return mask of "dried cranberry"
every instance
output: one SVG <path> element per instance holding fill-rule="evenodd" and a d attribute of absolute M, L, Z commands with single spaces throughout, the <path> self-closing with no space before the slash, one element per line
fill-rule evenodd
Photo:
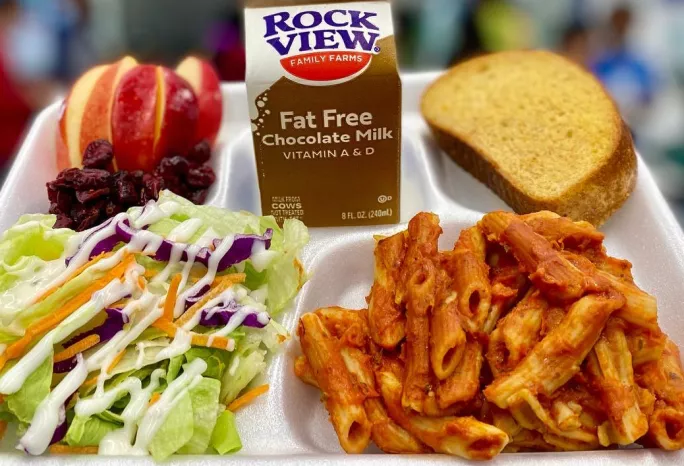
<path fill-rule="evenodd" d="M 161 160 L 154 173 L 161 176 L 164 178 L 180 175 L 185 175 L 190 170 L 190 164 L 187 159 L 178 155 L 165 158 Z"/>
<path fill-rule="evenodd" d="M 55 201 L 57 205 L 61 212 L 69 212 L 73 203 L 73 195 L 71 191 L 61 190 L 57 192 Z"/>
<path fill-rule="evenodd" d="M 187 157 L 190 161 L 200 164 L 207 162 L 211 157 L 211 146 L 207 140 L 205 139 L 196 144 L 192 149 L 188 152 Z"/>
<path fill-rule="evenodd" d="M 79 171 L 79 174 L 74 178 L 73 183 L 74 188 L 79 191 L 91 189 L 96 189 L 108 187 L 112 175 L 106 170 L 86 168 Z"/>
<path fill-rule="evenodd" d="M 106 187 L 105 188 L 85 190 L 76 192 L 76 199 L 81 203 L 86 203 L 93 200 L 101 198 L 110 194 L 110 189 Z"/>
<path fill-rule="evenodd" d="M 216 177 L 213 170 L 210 166 L 206 165 L 202 165 L 195 168 L 190 169 L 187 176 L 187 182 L 190 186 L 198 188 L 207 188 L 211 186 L 214 182 Z"/>
<path fill-rule="evenodd" d="M 123 210 L 122 206 L 118 204 L 111 200 L 109 200 L 106 205 L 104 211 L 107 218 L 111 218 L 119 213 Z M 137 201 L 137 196 L 136 199 Z"/>
<path fill-rule="evenodd" d="M 82 231 L 92 227 L 98 224 L 100 215 L 99 211 L 94 212 L 90 211 L 78 224 L 75 231 Z"/>
<path fill-rule="evenodd" d="M 199 189 L 201 190 L 197 190 L 190 193 L 189 198 L 194 204 L 204 204 L 205 201 L 207 197 L 208 191 L 207 189 Z"/>
<path fill-rule="evenodd" d="M 132 176 L 127 171 L 120 171 L 113 175 L 113 179 L 114 197 L 121 203 L 125 205 L 133 205 L 137 203 L 138 197 L 138 193 Z"/>
<path fill-rule="evenodd" d="M 56 221 L 54 225 L 54 228 L 71 228 L 73 224 L 73 221 L 67 214 L 63 213 L 59 213 L 58 212 Z"/>
<path fill-rule="evenodd" d="M 75 180 L 82 175 L 80 175 L 81 169 L 77 168 L 70 168 L 61 171 L 58 175 L 56 179 L 48 183 L 48 186 L 55 189 L 64 188 L 68 188 L 73 187 Z"/>
<path fill-rule="evenodd" d="M 59 193 L 60 189 L 55 187 L 50 183 L 52 182 L 47 182 L 49 183 L 46 183 L 48 198 L 49 202 L 56 202 L 57 198 L 57 194 Z"/>
<path fill-rule="evenodd" d="M 109 167 L 114 155 L 112 146 L 109 141 L 103 139 L 99 139 L 91 142 L 85 149 L 82 162 L 84 167 L 89 168 L 98 168 L 105 169 Z"/>
<path fill-rule="evenodd" d="M 143 178 L 144 190 L 146 194 L 148 199 L 158 199 L 160 191 L 164 189 L 164 182 L 163 178 L 146 174 Z"/>
<path fill-rule="evenodd" d="M 130 174 L 137 189 L 141 189 L 143 186 L 143 178 L 145 173 L 141 170 L 136 170 L 130 173 Z"/>

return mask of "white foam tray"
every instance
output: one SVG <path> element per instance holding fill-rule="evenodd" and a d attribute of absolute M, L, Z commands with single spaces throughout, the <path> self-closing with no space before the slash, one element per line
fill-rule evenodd
<path fill-rule="evenodd" d="M 236 414 L 244 449 L 240 453 L 229 457 L 210 456 L 173 457 L 167 464 L 219 465 L 224 464 L 275 466 L 307 464 L 360 466 L 425 464 L 429 465 L 466 464 L 467 460 L 440 455 L 383 455 L 373 446 L 363 455 L 349 456 L 341 450 L 317 390 L 298 381 L 292 370 L 292 357 L 300 352 L 295 338 L 287 343 L 284 351 L 273 359 L 267 374 L 271 387 L 270 392 Z M 629 200 L 601 229 L 606 235 L 606 244 L 609 254 L 632 261 L 636 283 L 658 299 L 660 325 L 680 347 L 684 346 L 684 291 L 684 235 L 644 163 L 640 159 L 637 186 Z M 473 225 L 486 211 L 508 208 L 494 194 L 462 170 L 435 146 L 419 113 L 419 99 L 425 87 L 437 74 L 424 73 L 403 76 L 403 128 L 401 221 L 406 222 L 418 211 L 433 211 L 440 215 L 444 231 L 440 247 L 450 249 L 462 228 Z M 284 317 L 284 323 L 293 334 L 300 314 L 331 304 L 360 309 L 373 281 L 373 233 L 395 233 L 406 225 L 380 227 L 311 228 L 311 241 L 301 257 L 312 277 L 301 291 L 293 310 Z M 259 196 L 244 84 L 223 85 L 225 119 L 220 135 L 220 154 L 214 158 L 218 179 L 207 201 L 230 210 L 242 209 L 260 213 Z M 0 230 L 7 229 L 22 213 L 47 211 L 45 183 L 56 176 L 54 140 L 58 109 L 57 103 L 43 111 L 36 120 L 0 192 Z M 671 453 L 655 449 L 621 449 L 623 450 L 560 453 L 513 453 L 499 455 L 490 464 L 515 466 L 543 464 L 550 466 L 684 465 L 684 451 Z M 86 456 L 30 458 L 13 452 L 12 436 L 8 435 L 0 448 L 0 465 L 65 466 L 75 464 L 111 466 L 153 464 L 150 458 Z"/>

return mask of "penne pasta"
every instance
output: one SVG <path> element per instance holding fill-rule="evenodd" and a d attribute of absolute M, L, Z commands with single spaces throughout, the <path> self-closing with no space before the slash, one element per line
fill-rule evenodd
<path fill-rule="evenodd" d="M 508 408 L 509 399 L 525 387 L 537 393 L 549 395 L 569 380 L 573 375 L 579 371 L 580 365 L 599 337 L 610 314 L 623 305 L 625 300 L 620 296 L 587 295 L 572 305 L 562 322 L 533 348 L 531 352 L 511 372 L 496 379 L 484 391 L 486 398 L 501 408 Z"/>
<path fill-rule="evenodd" d="M 362 391 L 368 395 L 363 404 L 371 424 L 371 438 L 376 445 L 384 451 L 391 453 L 421 453 L 431 451 L 424 445 L 420 441 L 389 418 L 376 390 L 374 374 L 370 361 L 370 356 L 355 348 L 343 348 L 341 354 L 345 364 L 350 373 L 354 375 L 358 384 L 363 387 Z"/>
<path fill-rule="evenodd" d="M 316 388 L 320 388 L 313 373 L 313 371 L 308 361 L 304 355 L 300 355 L 295 359 L 294 368 L 295 375 L 303 382 Z"/>
<path fill-rule="evenodd" d="M 554 213 L 547 211 L 542 211 L 520 216 L 521 219 L 532 228 L 535 233 L 545 238 L 546 240 L 559 249 L 569 249 L 577 251 L 594 250 L 601 250 L 604 234 L 598 231 L 594 226 L 587 222 L 582 221 L 574 222 L 568 218 L 561 217 Z"/>
<path fill-rule="evenodd" d="M 325 401 L 325 405 L 342 447 L 347 453 L 361 453 L 369 443 L 371 427 L 363 406 L 364 396 L 355 383 L 342 358 L 339 344 L 328 331 L 317 314 L 309 313 L 301 317 L 298 329 L 298 334 L 303 353 L 311 366 L 314 377 L 323 394 Z"/>
<path fill-rule="evenodd" d="M 434 308 L 430 321 L 430 361 L 432 369 L 437 379 L 444 380 L 454 373 L 462 357 L 466 343 L 466 334 L 461 325 L 462 318 L 458 310 L 455 292 L 447 292 L 438 305 Z"/>
<path fill-rule="evenodd" d="M 625 296 L 626 303 L 615 315 L 634 325 L 654 330 L 658 328 L 657 319 L 657 305 L 655 297 L 643 291 L 633 284 L 620 280 L 607 272 L 597 271 L 598 275 L 609 282 L 614 289 Z"/>
<path fill-rule="evenodd" d="M 570 300 L 580 298 L 590 287 L 591 283 L 584 274 L 563 257 L 541 236 L 535 233 L 531 227 L 514 215 L 506 212 L 495 212 L 485 215 L 479 224 L 483 229 L 488 239 L 503 243 L 511 248 L 514 255 L 526 272 L 530 274 L 530 279 L 538 288 L 551 297 L 561 300 Z"/>
<path fill-rule="evenodd" d="M 406 319 L 400 302 L 395 299 L 398 277 L 406 251 L 406 232 L 401 232 L 392 236 L 381 239 L 376 243 L 374 255 L 375 261 L 374 282 L 368 300 L 368 305 L 370 336 L 376 344 L 386 349 L 394 349 L 405 336 L 405 329 Z"/>
<path fill-rule="evenodd" d="M 463 318 L 461 322 L 466 331 L 472 333 L 481 331 L 487 317 L 491 303 L 491 288 L 488 276 L 488 267 L 483 259 L 478 257 L 476 253 L 467 249 L 458 249 L 450 252 L 443 253 L 442 258 L 443 268 L 452 279 L 451 290 L 459 312 Z"/>
<path fill-rule="evenodd" d="M 437 401 L 439 408 L 444 409 L 457 403 L 464 403 L 469 401 L 476 397 L 480 390 L 480 375 L 483 357 L 482 354 L 482 345 L 476 341 L 468 341 L 462 358 L 456 370 L 445 380 L 439 383 L 436 392 Z"/>
<path fill-rule="evenodd" d="M 626 336 L 628 347 L 632 357 L 632 361 L 634 368 L 648 362 L 656 361 L 661 358 L 667 338 L 659 329 L 652 330 L 642 327 L 635 327 L 627 330 Z"/>
<path fill-rule="evenodd" d="M 546 301 L 536 289 L 530 289 L 522 300 L 504 318 L 499 321 L 495 330 L 491 333 L 486 357 L 493 375 L 497 377 L 514 369 L 517 365 L 529 352 L 540 339 L 540 334 L 544 312 L 550 307 Z"/>
<path fill-rule="evenodd" d="M 376 371 L 376 377 L 383 400 L 389 414 L 400 426 L 414 435 L 422 442 L 438 452 L 458 456 L 469 459 L 490 459 L 499 453 L 508 444 L 508 437 L 506 433 L 496 427 L 479 421 L 472 417 L 458 417 L 448 416 L 436 418 L 407 413 L 403 408 L 401 402 L 402 387 L 401 382 L 392 371 Z"/>
<path fill-rule="evenodd" d="M 328 331 L 335 337 L 341 340 L 341 344 L 346 346 L 365 347 L 369 331 L 366 319 L 363 312 L 343 308 L 334 306 L 334 307 L 321 308 L 315 311 Z"/>
<path fill-rule="evenodd" d="M 638 392 L 634 380 L 631 355 L 624 333 L 624 323 L 619 319 L 611 317 L 588 359 L 587 367 L 593 383 L 599 394 L 608 419 L 598 429 L 598 434 L 601 445 L 606 446 L 613 444 L 626 445 L 633 443 L 648 431 L 648 419 L 639 407 Z"/>
<path fill-rule="evenodd" d="M 429 343 L 429 317 L 435 305 L 435 295 L 438 284 L 438 272 L 435 262 L 437 258 L 437 241 L 441 230 L 437 215 L 420 213 L 411 220 L 408 227 L 408 243 L 406 257 L 402 269 L 402 278 L 399 289 L 404 290 L 402 298 L 406 303 L 407 318 L 406 327 L 406 341 L 404 347 L 406 362 L 406 372 L 402 397 L 402 407 L 419 413 L 423 412 L 426 395 L 431 389 Z"/>

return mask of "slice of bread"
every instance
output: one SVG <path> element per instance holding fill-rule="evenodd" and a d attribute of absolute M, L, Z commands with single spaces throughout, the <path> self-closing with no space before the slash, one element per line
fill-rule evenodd
<path fill-rule="evenodd" d="M 547 209 L 576 220 L 584 220 L 600 225 L 625 202 L 635 185 L 637 163 L 630 132 L 622 120 L 616 106 L 601 85 L 591 74 L 569 61 L 553 53 L 542 51 L 515 51 L 486 55 L 456 65 L 431 84 L 422 97 L 421 110 L 438 143 L 456 162 L 495 192 L 519 214 Z"/>

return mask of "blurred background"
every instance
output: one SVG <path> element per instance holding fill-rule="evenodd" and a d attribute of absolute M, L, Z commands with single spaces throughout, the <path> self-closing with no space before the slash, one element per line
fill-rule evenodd
<path fill-rule="evenodd" d="M 684 0 L 392 0 L 401 71 L 440 69 L 476 54 L 515 48 L 546 48 L 556 50 L 595 73 L 615 98 L 634 134 L 636 143 L 680 220 L 684 224 Z M 224 81 L 243 80 L 245 60 L 241 29 L 242 5 L 238 0 L 0 0 L 0 164 L 5 171 L 35 113 L 66 92 L 71 82 L 90 66 L 130 54 L 139 60 L 174 65 L 187 54 L 195 54 L 212 60 Z"/>

